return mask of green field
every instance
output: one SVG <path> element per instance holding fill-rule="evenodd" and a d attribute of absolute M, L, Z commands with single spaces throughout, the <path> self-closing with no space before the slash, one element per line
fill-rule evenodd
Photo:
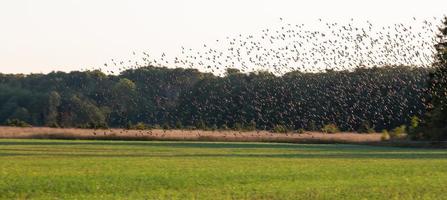
<path fill-rule="evenodd" d="M 173 142 L 82 141 L 53 140 L 0 140 L 0 199 L 447 199 L 447 149 L 421 149 L 378 147 L 351 145 L 239 143 Z"/>

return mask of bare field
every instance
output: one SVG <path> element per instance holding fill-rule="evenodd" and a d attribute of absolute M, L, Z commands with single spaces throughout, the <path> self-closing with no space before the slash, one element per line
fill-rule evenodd
<path fill-rule="evenodd" d="M 192 130 L 133 130 L 115 129 L 99 130 L 87 129 L 65 128 L 32 127 L 28 128 L 14 127 L 0 127 L 0 138 L 19 139 L 88 139 L 133 140 L 177 140 L 200 141 L 236 141 L 259 142 L 280 142 L 303 143 L 371 143 L 380 142 L 381 135 L 377 133 L 371 134 L 363 134 L 344 132 L 343 133 L 329 134 L 319 132 L 291 133 L 286 134 L 282 133 L 273 133 L 266 131 L 238 132 L 239 131 L 214 131 Z"/>

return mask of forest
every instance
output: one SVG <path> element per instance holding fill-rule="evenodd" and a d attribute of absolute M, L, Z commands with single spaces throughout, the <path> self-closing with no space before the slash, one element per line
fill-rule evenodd
<path fill-rule="evenodd" d="M 253 129 L 270 130 L 279 124 L 292 130 L 320 130 L 325 124 L 334 124 L 343 131 L 351 131 L 372 130 L 379 131 L 410 123 L 411 116 L 422 117 L 425 112 L 424 96 L 427 89 L 430 69 L 413 67 L 399 66 L 363 68 L 347 71 L 328 71 L 316 73 L 306 73 L 295 71 L 279 76 L 264 71 L 243 73 L 236 69 L 228 69 L 225 76 L 216 76 L 210 73 L 203 73 L 195 69 L 170 68 L 149 66 L 140 68 L 126 70 L 117 75 L 108 75 L 100 71 L 53 72 L 48 74 L 15 75 L 0 74 L 0 123 L 6 125 L 22 125 L 61 127 L 96 128 L 118 127 L 129 128 L 137 124 L 158 128 L 239 129 Z"/>

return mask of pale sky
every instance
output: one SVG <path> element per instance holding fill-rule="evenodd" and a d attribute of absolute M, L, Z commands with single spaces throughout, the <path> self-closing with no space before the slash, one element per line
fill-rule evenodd
<path fill-rule="evenodd" d="M 369 20 L 376 24 L 383 25 L 407 21 L 413 17 L 422 18 L 442 17 L 447 14 L 447 0 L 441 0 L 311 0 L 307 1 L 289 0 L 125 0 L 0 0 L 0 73 L 45 73 L 55 70 L 64 71 L 88 69 L 100 66 L 112 59 L 128 59 L 134 51 L 144 51 L 153 54 L 169 53 L 175 54 L 181 46 L 193 47 L 231 35 L 255 33 L 276 23 L 280 17 L 292 23 L 312 24 L 319 18 L 330 21 L 346 21 L 352 18 L 359 20 Z"/>

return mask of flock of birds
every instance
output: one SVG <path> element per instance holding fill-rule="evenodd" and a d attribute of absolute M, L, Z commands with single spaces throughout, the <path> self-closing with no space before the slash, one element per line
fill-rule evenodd
<path fill-rule="evenodd" d="M 285 19 L 279 18 L 278 26 L 264 29 L 257 33 L 248 35 L 238 34 L 233 37 L 229 36 L 209 44 L 204 44 L 199 48 L 180 47 L 180 55 L 169 56 L 166 52 L 157 57 L 147 52 L 143 52 L 140 60 L 117 61 L 112 59 L 110 63 L 104 63 L 105 71 L 116 73 L 115 68 L 120 71 L 147 66 L 194 68 L 220 76 L 225 75 L 226 69 L 236 68 L 243 72 L 267 71 L 279 76 L 292 71 L 309 72 L 315 72 L 351 70 L 361 67 L 400 66 L 419 67 L 431 67 L 434 60 L 435 51 L 434 46 L 437 42 L 438 25 L 441 24 L 441 18 L 435 18 L 420 20 L 413 18 L 409 24 L 400 23 L 387 26 L 376 26 L 369 21 L 363 22 L 358 22 L 353 19 L 346 23 L 326 22 L 320 19 L 313 25 L 287 23 Z M 138 54 L 134 51 L 133 56 Z"/>
<path fill-rule="evenodd" d="M 123 70 L 145 66 L 161 66 L 187 68 L 194 68 L 217 75 L 224 75 L 227 68 L 237 68 L 243 72 L 260 71 L 268 71 L 280 75 L 291 71 L 314 72 L 329 70 L 349 70 L 357 67 L 390 66 L 404 65 L 425 67 L 430 66 L 433 61 L 434 50 L 433 46 L 436 42 L 436 36 L 441 19 L 435 18 L 422 20 L 414 18 L 407 24 L 402 23 L 385 26 L 376 26 L 370 21 L 358 22 L 353 19 L 346 23 L 326 22 L 320 19 L 311 25 L 287 23 L 285 19 L 279 18 L 278 26 L 264 29 L 258 33 L 248 35 L 238 34 L 234 37 L 228 36 L 222 39 L 218 39 L 212 44 L 203 44 L 199 49 L 181 47 L 180 55 L 170 56 L 166 53 L 162 53 L 158 57 L 146 52 L 142 52 L 141 59 L 137 60 L 120 61 L 112 60 L 104 65 L 104 70 L 113 73 Z M 141 56 L 134 51 L 133 56 Z"/>

